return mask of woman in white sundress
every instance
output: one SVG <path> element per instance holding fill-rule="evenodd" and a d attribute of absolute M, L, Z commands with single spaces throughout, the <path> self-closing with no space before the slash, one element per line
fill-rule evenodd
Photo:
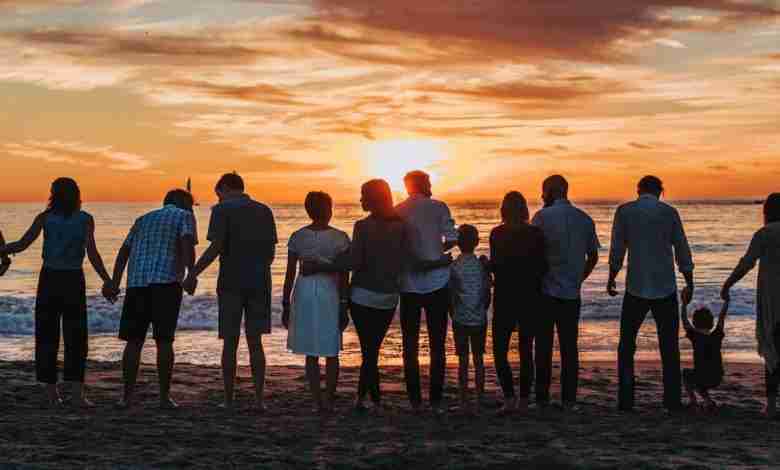
<path fill-rule="evenodd" d="M 342 329 L 348 306 L 348 272 L 328 272 L 305 276 L 297 276 L 299 262 L 311 261 L 331 263 L 349 250 L 350 240 L 346 233 L 329 226 L 332 215 L 332 199 L 327 193 L 313 192 L 307 195 L 305 203 L 306 210 L 313 223 L 291 234 L 288 244 L 288 263 L 283 295 L 283 323 L 288 329 L 287 348 L 294 353 L 306 356 L 306 372 L 315 405 L 319 411 L 332 411 L 339 371 L 339 355 L 342 345 Z M 320 357 L 326 357 L 326 395 L 323 403 L 320 391 Z"/>

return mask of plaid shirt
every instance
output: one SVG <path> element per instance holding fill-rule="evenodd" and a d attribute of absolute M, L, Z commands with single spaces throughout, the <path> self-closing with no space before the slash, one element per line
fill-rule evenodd
<path fill-rule="evenodd" d="M 197 238 L 194 215 L 173 205 L 167 205 L 162 208 L 153 211 L 137 219 L 123 245 L 130 248 L 130 253 L 127 284 L 127 288 L 146 287 L 152 284 L 165 284 L 180 281 L 183 273 L 183 268 L 178 257 L 178 240 L 185 236 L 193 236 L 197 245 Z"/>

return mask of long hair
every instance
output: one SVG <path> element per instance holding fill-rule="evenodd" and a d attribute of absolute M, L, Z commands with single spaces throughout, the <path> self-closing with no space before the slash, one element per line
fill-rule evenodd
<path fill-rule="evenodd" d="M 79 187 L 75 180 L 63 177 L 55 180 L 51 186 L 51 192 L 48 204 L 48 211 L 68 218 L 81 209 L 81 195 Z"/>
<path fill-rule="evenodd" d="M 768 224 L 778 222 L 780 222 L 780 193 L 774 193 L 770 194 L 764 204 L 764 211 L 765 223 Z"/>
<path fill-rule="evenodd" d="M 502 222 L 511 225 L 520 225 L 528 222 L 530 218 L 529 209 L 525 198 L 519 191 L 512 191 L 506 194 L 502 202 L 500 211 L 501 213 Z"/>
<path fill-rule="evenodd" d="M 362 197 L 366 198 L 366 205 L 371 214 L 379 218 L 386 220 L 393 220 L 399 218 L 394 207 L 392 191 L 388 183 L 382 179 L 373 179 L 363 184 L 361 188 Z"/>

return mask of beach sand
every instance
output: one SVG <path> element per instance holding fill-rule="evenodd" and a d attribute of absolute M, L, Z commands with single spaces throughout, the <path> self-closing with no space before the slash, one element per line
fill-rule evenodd
<path fill-rule="evenodd" d="M 428 410 L 414 415 L 406 404 L 401 367 L 382 367 L 384 400 L 388 409 L 380 416 L 356 414 L 351 407 L 359 368 L 343 367 L 336 414 L 324 418 L 312 414 L 301 367 L 269 366 L 266 390 L 268 410 L 263 415 L 251 412 L 252 383 L 248 368 L 240 368 L 238 390 L 239 407 L 232 414 L 216 408 L 223 394 L 219 367 L 177 364 L 172 394 L 182 408 L 171 412 L 158 411 L 156 374 L 153 366 L 143 365 L 138 390 L 140 403 L 128 412 L 113 409 L 122 387 L 119 364 L 90 362 L 88 372 L 89 396 L 98 406 L 85 412 L 41 409 L 41 390 L 34 380 L 34 365 L 29 362 L 0 362 L 0 464 L 50 467 L 157 467 L 190 466 L 217 468 L 235 466 L 289 468 L 533 468 L 776 468 L 780 463 L 780 422 L 768 422 L 760 414 L 763 403 L 763 370 L 759 364 L 728 364 L 726 382 L 712 395 L 722 406 L 715 416 L 702 416 L 687 412 L 668 418 L 661 409 L 661 371 L 658 362 L 638 362 L 637 413 L 623 415 L 615 410 L 617 378 L 614 363 L 590 362 L 582 364 L 580 395 L 583 407 L 580 413 L 565 415 L 556 408 L 509 417 L 496 417 L 500 394 L 492 365 L 488 365 L 488 399 L 479 417 L 460 414 L 455 399 L 456 368 L 450 363 L 446 393 L 451 412 L 444 418 L 435 418 Z M 558 393 L 556 368 L 554 398 Z"/>

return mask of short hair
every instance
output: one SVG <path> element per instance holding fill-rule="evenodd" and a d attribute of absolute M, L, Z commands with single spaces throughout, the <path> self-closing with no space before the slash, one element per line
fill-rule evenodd
<path fill-rule="evenodd" d="M 569 189 L 569 184 L 565 177 L 561 175 L 552 175 L 545 179 L 543 183 L 543 190 L 555 191 L 563 195 L 567 194 Z"/>
<path fill-rule="evenodd" d="M 325 219 L 329 211 L 332 211 L 333 203 L 331 196 L 325 192 L 319 191 L 314 191 L 307 194 L 304 204 L 306 212 L 313 221 L 319 221 Z"/>
<path fill-rule="evenodd" d="M 80 189 L 77 183 L 74 179 L 65 177 L 55 179 L 51 186 L 50 196 L 48 204 L 48 210 L 54 213 L 68 218 L 81 209 L 81 196 Z"/>
<path fill-rule="evenodd" d="M 712 328 L 714 324 L 714 320 L 712 312 L 707 307 L 702 307 L 695 310 L 693 314 L 693 324 L 695 328 L 701 329 L 708 330 Z"/>
<path fill-rule="evenodd" d="M 468 224 L 459 225 L 458 232 L 458 245 L 461 251 L 473 251 L 479 243 L 479 234 L 478 230 L 475 226 Z"/>
<path fill-rule="evenodd" d="M 664 189 L 662 180 L 654 175 L 649 175 L 644 177 L 639 181 L 638 185 L 638 189 L 640 193 L 646 193 L 659 194 L 663 193 Z"/>
<path fill-rule="evenodd" d="M 430 175 L 424 171 L 418 170 L 413 171 L 409 172 L 404 176 L 404 183 L 408 189 L 409 189 L 421 192 L 428 192 L 431 185 L 430 179 Z"/>
<path fill-rule="evenodd" d="M 765 219 L 767 224 L 771 223 L 780 222 L 780 193 L 774 193 L 769 195 L 764 204 L 764 213 Z"/>
<path fill-rule="evenodd" d="M 180 209 L 191 211 L 193 207 L 194 203 L 193 196 L 188 191 L 181 189 L 174 189 L 167 193 L 163 202 L 164 205 L 174 205 Z"/>
<path fill-rule="evenodd" d="M 215 190 L 220 191 L 226 189 L 234 190 L 239 191 L 244 191 L 245 187 L 243 179 L 235 172 L 224 174 L 218 181 L 215 186 Z"/>
<path fill-rule="evenodd" d="M 529 209 L 525 197 L 519 191 L 510 191 L 505 196 L 502 202 L 500 210 L 502 222 L 510 224 L 518 224 L 529 221 L 530 217 Z"/>

